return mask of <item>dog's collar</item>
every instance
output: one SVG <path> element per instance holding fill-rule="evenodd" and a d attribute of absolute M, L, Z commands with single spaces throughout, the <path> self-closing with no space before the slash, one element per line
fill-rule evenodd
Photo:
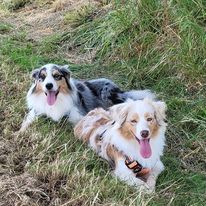
<path fill-rule="evenodd" d="M 136 177 L 140 178 L 145 176 L 149 174 L 150 170 L 151 169 L 147 168 L 142 167 L 142 166 L 139 162 L 135 160 L 131 160 L 131 158 L 130 158 L 127 156 L 126 155 L 125 164 L 126 166 L 136 174 Z"/>

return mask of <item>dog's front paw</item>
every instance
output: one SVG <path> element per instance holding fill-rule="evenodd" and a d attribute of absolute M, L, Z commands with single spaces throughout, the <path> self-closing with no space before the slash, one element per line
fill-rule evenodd
<path fill-rule="evenodd" d="M 147 180 L 146 183 L 148 190 L 152 191 L 151 192 L 151 193 L 155 191 L 156 179 L 153 175 L 150 175 Z"/>
<path fill-rule="evenodd" d="M 146 183 L 142 185 L 138 188 L 141 192 L 142 192 L 146 194 L 151 194 L 155 192 L 155 187 L 151 187 Z"/>

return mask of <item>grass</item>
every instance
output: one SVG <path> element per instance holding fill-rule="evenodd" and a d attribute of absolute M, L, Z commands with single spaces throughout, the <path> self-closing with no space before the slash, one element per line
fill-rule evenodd
<path fill-rule="evenodd" d="M 2 0 L 2 2 L 0 2 L 5 8 L 11 11 L 19 9 L 23 7 L 27 4 L 31 2 L 30 0 Z"/>
<path fill-rule="evenodd" d="M 10 31 L 12 27 L 10 26 L 12 25 L 0 23 L 0 34 L 4 34 Z"/>
<path fill-rule="evenodd" d="M 82 7 L 81 6 L 80 10 L 75 10 L 66 14 L 65 17 L 65 22 L 70 24 L 74 27 L 76 27 L 87 22 L 92 21 L 95 15 L 95 10 L 98 8 L 96 8 L 92 5 L 86 5 Z"/>
<path fill-rule="evenodd" d="M 30 71 L 34 68 L 42 65 L 47 63 L 48 62 L 54 61 L 57 63 L 62 64 L 67 61 L 59 57 L 58 58 L 55 56 L 55 52 L 57 47 L 58 39 L 58 35 L 53 36 L 49 38 L 42 40 L 42 43 L 40 44 L 26 40 L 26 33 L 17 33 L 19 34 L 9 36 L 7 37 L 3 37 L 0 41 L 1 51 L 2 55 L 8 56 L 9 53 L 9 58 L 8 60 L 14 63 L 20 67 L 24 70 Z M 2 28 L 11 28 L 6 26 L 5 24 L 5 27 L 2 23 Z M 51 53 L 53 54 L 51 57 Z"/>
<path fill-rule="evenodd" d="M 61 36 L 50 36 L 40 42 L 33 42 L 26 39 L 27 33 L 17 32 L 14 36 L 12 32 L 15 27 L 4 22 L 0 23 L 0 56 L 1 68 L 0 73 L 1 99 L 0 117 L 1 123 L 1 135 L 0 166 L 3 185 L 0 190 L 0 199 L 9 205 L 13 205 L 17 202 L 28 205 L 153 205 L 205 205 L 206 199 L 206 171 L 205 152 L 206 144 L 205 126 L 206 122 L 206 73 L 205 66 L 206 62 L 205 33 L 206 4 L 204 0 L 160 1 L 130 1 L 125 2 L 121 1 L 108 1 L 97 8 L 92 7 L 81 13 L 74 11 L 68 23 L 74 27 L 72 31 L 65 33 Z M 57 124 L 47 119 L 41 118 L 31 127 L 27 133 L 17 138 L 12 134 L 18 129 L 26 111 L 25 106 L 25 95 L 30 83 L 27 72 L 47 62 L 64 63 L 68 61 L 61 55 L 74 51 L 80 55 L 94 51 L 93 63 L 81 65 L 77 64 L 70 64 L 73 75 L 79 78 L 94 78 L 102 76 L 108 77 L 114 80 L 123 88 L 131 89 L 140 88 L 148 88 L 156 92 L 168 105 L 168 120 L 167 145 L 163 159 L 165 170 L 158 179 L 156 193 L 150 196 L 141 194 L 111 176 L 108 164 L 102 160 L 73 136 L 72 125 L 63 120 Z M 10 187 L 10 193 L 4 181 L 4 175 L 8 175 L 15 185 Z M 68 43 L 70 50 L 65 49 Z"/>

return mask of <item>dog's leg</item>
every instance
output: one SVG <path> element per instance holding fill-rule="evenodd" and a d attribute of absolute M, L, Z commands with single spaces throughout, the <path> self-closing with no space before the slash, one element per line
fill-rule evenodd
<path fill-rule="evenodd" d="M 147 185 L 149 190 L 151 193 L 155 191 L 155 186 L 158 175 L 164 170 L 164 167 L 163 163 L 159 160 L 156 164 L 154 168 L 152 168 L 151 172 L 150 172 L 146 182 Z"/>
<path fill-rule="evenodd" d="M 24 132 L 33 121 L 37 118 L 37 114 L 36 114 L 34 109 L 30 110 L 30 111 L 27 115 L 23 122 L 19 131 L 19 133 L 20 133 Z"/>
<path fill-rule="evenodd" d="M 135 186 L 138 190 L 143 191 L 147 193 L 149 193 L 148 189 L 149 189 L 146 183 L 142 180 L 136 177 L 132 170 L 128 169 L 126 165 L 125 164 L 125 159 L 119 159 L 116 163 L 114 173 L 119 179 L 127 183 L 128 185 Z"/>
<path fill-rule="evenodd" d="M 80 120 L 84 117 L 83 116 L 82 113 L 81 115 L 77 108 L 73 108 L 72 110 L 68 115 L 68 119 L 74 124 L 75 124 Z"/>
<path fill-rule="evenodd" d="M 123 154 L 119 151 L 118 151 L 116 147 L 111 145 L 108 145 L 107 150 L 107 157 L 109 157 L 105 159 L 111 159 L 114 164 L 114 172 L 113 170 L 114 175 L 118 177 L 121 180 L 125 182 L 129 185 L 131 186 L 135 186 L 138 190 L 143 191 L 147 193 L 149 193 L 147 184 L 142 180 L 136 177 L 132 170 L 129 169 L 125 164 L 125 158 Z"/>

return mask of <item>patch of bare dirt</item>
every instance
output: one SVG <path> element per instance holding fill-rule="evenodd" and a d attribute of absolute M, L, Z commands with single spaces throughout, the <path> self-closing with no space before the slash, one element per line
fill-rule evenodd
<path fill-rule="evenodd" d="M 40 42 L 46 37 L 56 34 L 63 34 L 64 32 L 68 32 L 72 30 L 72 26 L 65 22 L 64 17 L 69 11 L 77 10 L 86 5 L 99 5 L 101 1 L 97 0 L 57 0 L 55 1 L 51 1 L 43 6 L 38 6 L 34 3 L 16 11 L 8 14 L 0 14 L 0 19 L 1 17 L 2 22 L 12 25 L 13 29 L 12 29 L 11 33 L 15 34 L 21 32 L 26 32 L 26 39 L 32 42 Z M 90 52 L 82 53 L 79 52 L 78 48 L 74 48 L 70 49 L 69 43 L 61 46 L 62 48 L 58 55 L 66 59 L 70 62 L 77 64 L 83 64 L 92 62 L 96 52 L 94 49 Z"/>
<path fill-rule="evenodd" d="M 27 6 L 8 15 L 0 17 L 2 20 L 7 23 L 12 25 L 14 29 L 14 32 L 26 31 L 27 38 L 35 41 L 39 41 L 43 38 L 50 35 L 57 33 L 62 33 L 65 31 L 69 32 L 70 27 L 67 23 L 66 25 L 64 19 L 65 14 L 72 10 L 77 9 L 81 7 L 90 3 L 96 3 L 96 1 L 92 0 L 58 0 L 54 2 L 52 0 L 51 3 L 47 4 L 42 7 L 36 5 L 35 3 Z"/>

